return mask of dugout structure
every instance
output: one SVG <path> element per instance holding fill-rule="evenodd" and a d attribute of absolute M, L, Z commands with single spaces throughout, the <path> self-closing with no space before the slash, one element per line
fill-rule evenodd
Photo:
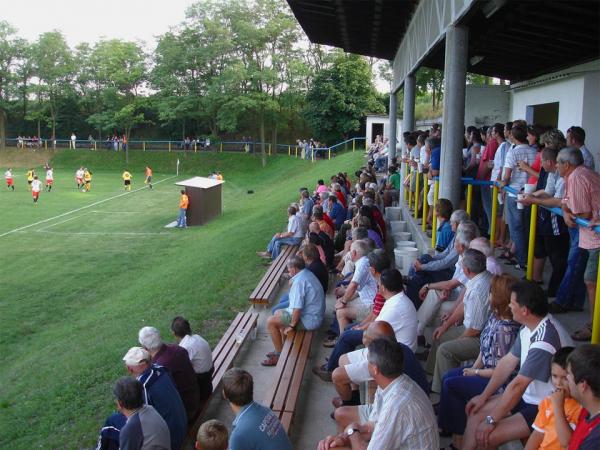
<path fill-rule="evenodd" d="M 222 214 L 222 185 L 225 181 L 199 177 L 194 177 L 174 184 L 184 187 L 189 198 L 189 204 L 186 217 L 188 226 L 196 226 L 205 224 L 214 218 Z"/>

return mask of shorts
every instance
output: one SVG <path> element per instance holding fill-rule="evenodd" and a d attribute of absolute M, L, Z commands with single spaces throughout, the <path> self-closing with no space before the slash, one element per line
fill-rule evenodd
<path fill-rule="evenodd" d="M 35 192 L 37 191 L 32 191 L 32 195 L 34 199 L 37 199 L 39 196 L 39 191 Z"/>
<path fill-rule="evenodd" d="M 131 184 L 131 180 L 124 180 L 124 184 L 127 186 Z"/>
<path fill-rule="evenodd" d="M 46 179 L 46 185 L 52 185 L 53 183 L 53 179 Z"/>
<path fill-rule="evenodd" d="M 359 422 L 362 425 L 367 423 L 373 406 L 372 404 L 366 404 L 364 405 L 362 404 L 358 406 L 358 410 Z"/>
<path fill-rule="evenodd" d="M 27 181 L 29 185 L 31 185 L 33 180 L 29 180 Z"/>
<path fill-rule="evenodd" d="M 12 186 L 13 184 L 13 179 L 6 179 L 7 186 Z"/>
<path fill-rule="evenodd" d="M 284 310 L 280 310 L 279 316 L 281 321 L 283 325 L 288 326 L 290 326 L 292 317 L 291 313 L 286 309 L 282 309 Z M 297 323 L 296 328 L 297 330 L 301 330 L 305 329 L 301 321 L 301 320 Z"/>
<path fill-rule="evenodd" d="M 595 249 L 588 249 L 588 253 L 589 255 L 588 260 L 584 274 L 584 281 L 589 282 L 593 282 L 597 281 L 600 250 L 600 247 Z"/>
<path fill-rule="evenodd" d="M 372 378 L 368 370 L 367 349 L 360 349 L 346 354 L 349 360 L 349 364 L 345 365 L 344 368 L 352 383 L 358 384 L 372 379 Z"/>
<path fill-rule="evenodd" d="M 434 202 L 434 184 L 430 184 L 428 187 L 428 188 L 427 200 L 428 206 L 432 207 Z"/>
<path fill-rule="evenodd" d="M 76 180 L 78 184 L 82 184 L 83 183 L 83 179 L 81 178 L 76 178 Z"/>
<path fill-rule="evenodd" d="M 146 181 L 147 183 L 151 183 L 152 181 L 152 176 L 148 176 L 147 178 L 146 176 Z"/>
<path fill-rule="evenodd" d="M 530 430 L 533 431 L 533 427 L 532 426 L 534 422 L 538 412 L 538 405 L 531 404 L 527 403 L 522 400 L 520 400 L 518 404 L 512 409 L 511 413 L 514 414 L 520 413 L 524 418 Z"/>
<path fill-rule="evenodd" d="M 356 321 L 359 322 L 363 321 L 371 312 L 373 307 L 373 303 L 357 303 L 355 307 L 356 315 Z"/>

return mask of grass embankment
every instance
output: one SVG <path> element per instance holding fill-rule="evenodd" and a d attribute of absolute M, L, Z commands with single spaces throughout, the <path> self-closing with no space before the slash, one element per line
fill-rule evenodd
<path fill-rule="evenodd" d="M 194 328 L 215 344 L 235 313 L 248 307 L 247 297 L 266 269 L 253 252 L 264 249 L 272 233 L 285 227 L 285 205 L 297 198 L 299 186 L 313 187 L 317 179 L 341 170 L 350 172 L 363 163 L 359 152 L 312 164 L 282 156 L 269 158 L 267 168 L 260 167 L 260 158 L 234 154 L 212 154 L 180 155 L 182 176 L 158 183 L 153 191 L 142 190 L 87 208 L 90 204 L 123 193 L 120 174 L 123 167 L 122 154 L 66 151 L 55 154 L 52 161 L 56 176 L 55 191 L 42 194 L 38 206 L 33 206 L 22 171 L 16 171 L 16 193 L 0 190 L 0 252 L 3 256 L 0 268 L 0 343 L 0 448 L 93 448 L 98 430 L 107 414 L 114 409 L 111 391 L 116 378 L 125 374 L 121 359 L 128 348 L 137 344 L 137 331 L 144 325 L 157 326 L 168 341 L 170 320 L 179 313 L 189 318 Z M 212 170 L 220 170 L 225 174 L 223 215 L 205 226 L 183 230 L 163 228 L 177 216 L 178 189 L 173 183 L 190 175 L 204 175 Z M 154 166 L 156 182 L 173 175 L 177 154 L 132 152 L 129 167 L 134 176 L 133 190 L 142 186 L 144 164 Z M 94 171 L 93 190 L 86 194 L 74 189 L 73 173 L 80 163 Z M 3 236 L 6 232 L 80 208 L 85 209 Z"/>

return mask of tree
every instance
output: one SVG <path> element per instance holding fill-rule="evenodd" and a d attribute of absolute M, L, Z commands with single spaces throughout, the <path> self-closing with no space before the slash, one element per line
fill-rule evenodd
<path fill-rule="evenodd" d="M 360 56 L 336 52 L 332 64 L 328 67 L 318 72 L 307 95 L 307 104 L 304 114 L 308 122 L 315 131 L 319 139 L 327 141 L 337 140 L 341 136 L 344 140 L 360 129 L 361 122 L 366 114 L 386 112 L 383 104 L 379 101 L 373 84 L 371 68 L 365 59 Z"/>
<path fill-rule="evenodd" d="M 9 93 L 13 84 L 16 80 L 15 68 L 21 55 L 25 44 L 23 40 L 15 37 L 16 29 L 11 26 L 5 21 L 0 21 L 0 148 L 5 148 L 6 130 L 7 109 L 9 98 Z"/>
<path fill-rule="evenodd" d="M 432 110 L 440 109 L 443 92 L 444 75 L 443 71 L 437 69 L 433 69 L 422 66 L 416 71 L 416 84 L 417 94 L 431 93 L 432 105 Z"/>

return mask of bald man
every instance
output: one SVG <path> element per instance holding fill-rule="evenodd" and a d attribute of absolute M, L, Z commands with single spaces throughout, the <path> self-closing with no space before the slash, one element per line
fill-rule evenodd
<path fill-rule="evenodd" d="M 363 344 L 365 348 L 340 356 L 340 366 L 334 370 L 332 376 L 334 385 L 339 395 L 331 401 L 335 408 L 334 415 L 339 430 L 343 430 L 351 423 L 355 422 L 366 423 L 369 416 L 371 405 L 360 405 L 359 383 L 372 380 L 368 371 L 367 354 L 367 347 L 375 339 L 384 338 L 396 340 L 394 329 L 387 321 L 374 321 L 368 326 L 363 335 Z M 410 348 L 400 342 L 404 353 L 404 373 L 413 380 L 428 394 L 429 388 L 425 372 Z"/>

